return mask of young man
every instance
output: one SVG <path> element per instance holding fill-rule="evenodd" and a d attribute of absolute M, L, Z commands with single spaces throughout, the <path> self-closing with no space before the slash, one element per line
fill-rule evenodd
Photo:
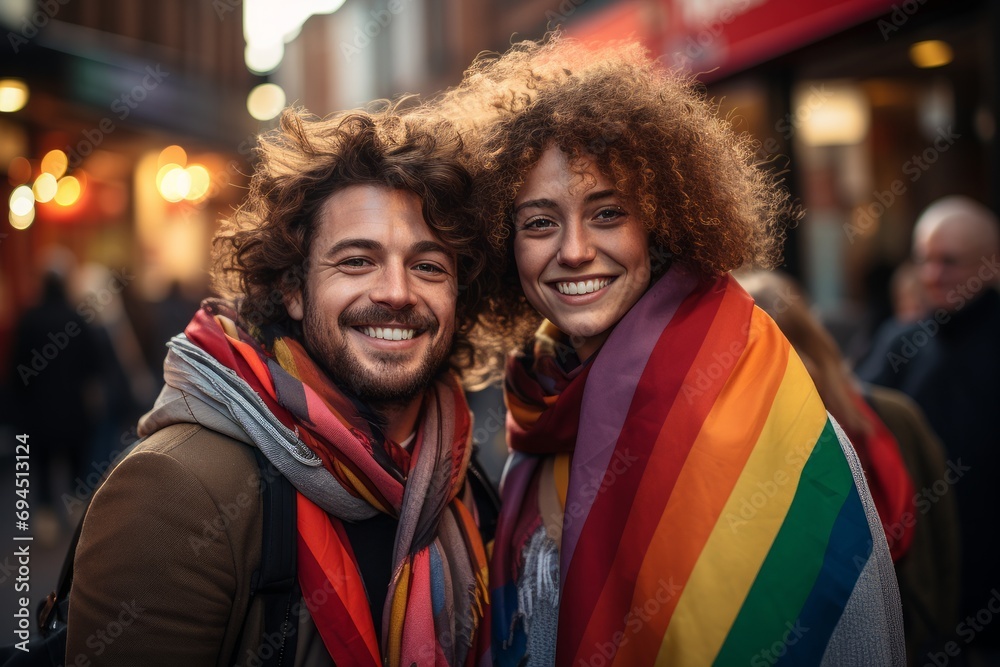
<path fill-rule="evenodd" d="M 469 179 L 457 160 L 458 145 L 445 126 L 388 108 L 372 113 L 356 112 L 322 121 L 286 114 L 279 133 L 264 138 L 248 201 L 216 238 L 218 284 L 238 300 L 237 311 L 222 301 L 207 301 L 180 338 L 173 339 L 165 365 L 166 390 L 139 425 L 144 439 L 109 476 L 88 510 L 75 562 L 75 579 L 70 601 L 67 664 L 164 665 L 257 665 L 277 652 L 295 648 L 294 665 L 473 665 L 488 652 L 485 540 L 490 539 L 487 488 L 470 482 L 471 418 L 455 373 L 472 365 L 467 333 L 479 313 L 479 282 L 486 260 L 465 210 Z M 261 474 L 252 449 L 257 448 L 296 489 L 297 575 L 303 602 L 291 608 L 292 636 L 282 639 L 265 634 L 261 596 L 247 602 L 262 550 Z"/>

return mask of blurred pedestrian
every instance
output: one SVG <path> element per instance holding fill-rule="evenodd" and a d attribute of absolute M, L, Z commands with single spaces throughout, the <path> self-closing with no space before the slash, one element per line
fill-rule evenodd
<path fill-rule="evenodd" d="M 87 478 L 96 470 L 105 470 L 126 447 L 136 420 L 153 405 L 156 396 L 157 384 L 147 365 L 131 321 L 124 306 L 122 294 L 128 285 L 128 275 L 122 272 L 114 272 L 102 264 L 93 261 L 80 268 L 76 282 L 76 295 L 79 303 L 78 312 L 91 327 L 100 353 L 102 397 L 105 405 L 88 451 L 90 463 Z M 93 483 L 85 478 L 75 480 L 74 491 L 78 500 L 82 500 L 79 489 L 92 490 Z"/>
<path fill-rule="evenodd" d="M 961 539 L 961 588 L 960 617 L 972 620 L 958 631 L 968 630 L 971 657 L 982 654 L 1000 662 L 1000 623 L 982 624 L 975 616 L 995 603 L 1000 582 L 1000 533 L 992 527 L 999 501 L 997 476 L 1000 471 L 1000 433 L 995 420 L 1000 404 L 1000 296 L 995 289 L 1000 277 L 1000 225 L 995 214 L 979 203 L 963 196 L 950 196 L 932 203 L 920 216 L 913 231 L 912 254 L 929 309 L 919 321 L 884 332 L 857 370 L 863 380 L 903 391 L 918 403 L 944 444 L 953 473 L 936 497 L 953 492 L 957 498 Z"/>
<path fill-rule="evenodd" d="M 34 515 L 43 536 L 54 537 L 48 524 L 53 517 L 58 465 L 59 460 L 69 467 L 69 480 L 75 479 L 83 470 L 91 441 L 102 410 L 100 350 L 91 328 L 68 299 L 67 279 L 72 267 L 65 251 L 51 253 L 44 274 L 39 302 L 23 313 L 15 328 L 9 378 L 13 407 L 11 418 L 16 432 L 29 435 L 31 478 L 31 507 L 42 510 Z"/>

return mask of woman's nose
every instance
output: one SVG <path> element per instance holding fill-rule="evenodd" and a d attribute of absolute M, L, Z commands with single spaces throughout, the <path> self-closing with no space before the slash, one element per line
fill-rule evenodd
<path fill-rule="evenodd" d="M 571 267 L 579 266 L 593 260 L 596 256 L 596 251 L 590 234 L 583 224 L 571 223 L 568 227 L 557 255 L 557 259 L 561 264 Z"/>

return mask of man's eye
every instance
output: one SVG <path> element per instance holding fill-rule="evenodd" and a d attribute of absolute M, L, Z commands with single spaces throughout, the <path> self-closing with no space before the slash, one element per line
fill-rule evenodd
<path fill-rule="evenodd" d="M 424 262 L 418 264 L 414 267 L 417 271 L 435 274 L 442 274 L 446 273 L 443 269 L 435 264 Z"/>
<path fill-rule="evenodd" d="M 351 268 L 362 268 L 366 266 L 370 265 L 370 261 L 364 258 L 355 257 L 343 260 L 337 264 L 340 266 Z"/>

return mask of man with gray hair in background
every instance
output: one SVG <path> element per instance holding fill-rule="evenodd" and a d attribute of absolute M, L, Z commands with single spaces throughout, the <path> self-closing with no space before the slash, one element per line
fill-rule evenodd
<path fill-rule="evenodd" d="M 999 497 L 996 475 L 1000 468 L 1000 429 L 995 421 L 1000 404 L 1000 295 L 995 288 L 1000 280 L 1000 222 L 992 211 L 965 196 L 948 196 L 933 203 L 920 215 L 913 232 L 912 255 L 929 310 L 919 321 L 888 331 L 876 340 L 867 359 L 857 369 L 863 380 L 904 391 L 920 405 L 945 447 L 949 458 L 946 478 L 917 491 L 916 508 L 928 507 L 946 493 L 955 493 L 959 512 L 961 539 L 961 583 L 960 622 L 955 628 L 953 652 L 944 654 L 945 660 L 962 650 L 970 665 L 1000 664 L 1000 623 L 992 622 L 1000 610 L 1000 568 L 1000 536 L 992 526 Z M 920 660 L 938 657 L 932 651 Z"/>

